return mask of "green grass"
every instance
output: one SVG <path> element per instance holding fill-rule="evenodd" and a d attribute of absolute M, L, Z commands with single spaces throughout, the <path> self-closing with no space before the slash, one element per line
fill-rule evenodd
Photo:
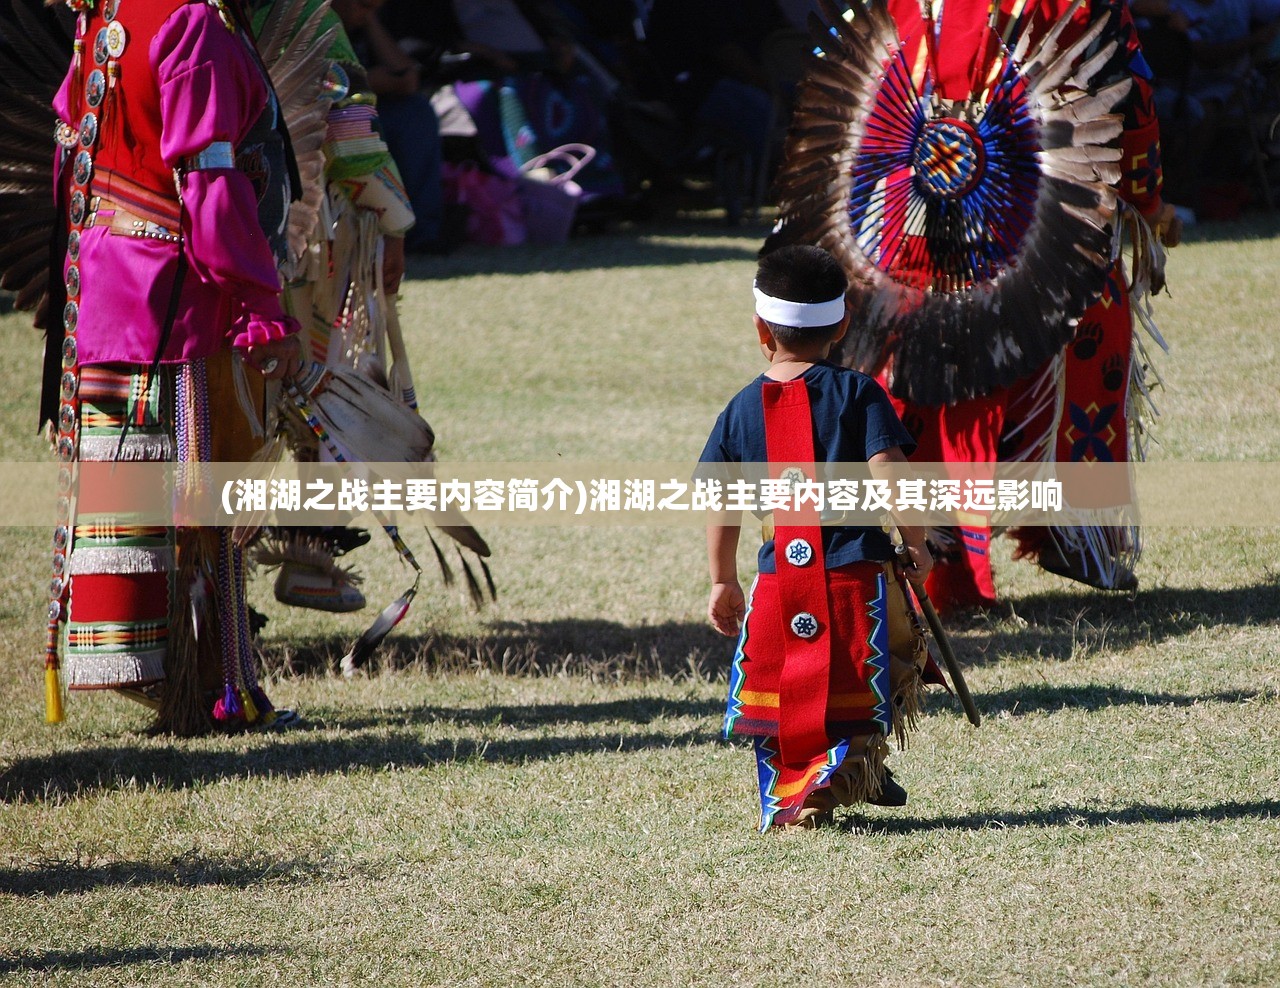
<path fill-rule="evenodd" d="M 279 607 L 260 578 L 253 601 L 272 618 L 264 641 L 273 699 L 303 710 L 307 727 L 289 734 L 176 741 L 146 735 L 147 714 L 114 696 L 73 695 L 60 728 L 41 723 L 40 656 L 48 532 L 0 530 L 0 982 L 47 985 L 768 985 L 1271 985 L 1280 984 L 1280 534 L 1270 529 L 1150 530 L 1136 600 L 1078 589 L 996 552 L 1005 613 L 957 622 L 954 637 L 986 721 L 976 732 L 940 697 L 894 768 L 912 793 L 906 809 L 847 811 L 829 832 L 757 836 L 752 755 L 717 739 L 729 644 L 705 627 L 703 549 L 694 529 L 492 529 L 498 605 L 476 615 L 455 590 L 429 586 L 369 676 L 343 682 L 331 667 L 370 614 L 329 617 Z M 478 251 L 412 265 L 403 315 L 426 409 L 446 460 L 675 459 L 694 457 L 719 407 L 760 365 L 749 324 L 751 259 L 764 227 L 734 233 L 695 222 L 539 250 Z M 1155 459 L 1280 460 L 1274 316 L 1280 223 L 1204 227 L 1170 262 L 1174 295 L 1157 303 L 1170 344 Z M 12 358 L 0 373 L 0 454 L 11 461 L 42 457 L 32 426 L 39 352 L 21 316 L 2 317 Z M 378 542 L 355 555 L 375 606 L 399 593 L 407 578 Z"/>

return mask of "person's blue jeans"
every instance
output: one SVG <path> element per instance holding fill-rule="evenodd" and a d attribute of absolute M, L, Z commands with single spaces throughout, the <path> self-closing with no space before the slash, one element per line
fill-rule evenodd
<path fill-rule="evenodd" d="M 443 209 L 443 198 L 441 182 L 441 144 L 438 120 L 428 98 L 419 92 L 406 97 L 379 97 L 378 111 L 386 143 L 398 167 L 416 217 L 416 223 L 406 236 L 406 249 L 411 251 L 425 249 L 435 244 L 440 238 Z"/>

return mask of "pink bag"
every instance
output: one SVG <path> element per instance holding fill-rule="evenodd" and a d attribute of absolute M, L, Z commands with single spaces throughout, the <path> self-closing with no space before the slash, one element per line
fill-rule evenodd
<path fill-rule="evenodd" d="M 468 207 L 467 234 L 470 241 L 490 246 L 516 246 L 526 242 L 526 227 L 523 207 L 518 191 L 519 184 L 515 179 L 483 171 L 473 161 L 460 164 L 444 163 L 442 167 L 442 185 L 446 200 Z"/>
<path fill-rule="evenodd" d="M 518 189 L 524 208 L 525 225 L 529 242 L 544 245 L 562 244 L 568 239 L 583 191 L 573 179 L 595 156 L 596 152 L 591 146 L 580 144 L 566 144 L 531 159 L 522 166 Z M 568 165 L 564 171 L 556 172 L 552 164 Z"/>

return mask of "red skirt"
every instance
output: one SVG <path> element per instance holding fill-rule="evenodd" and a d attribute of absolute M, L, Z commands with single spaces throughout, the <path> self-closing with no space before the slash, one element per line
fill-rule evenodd
<path fill-rule="evenodd" d="M 785 645 L 792 615 L 783 615 L 776 574 L 760 574 L 751 590 L 746 617 L 730 675 L 730 687 L 724 735 L 756 737 L 763 827 L 793 820 L 810 794 L 826 785 L 852 749 L 858 755 L 883 745 L 878 742 L 893 731 L 891 697 L 887 577 L 882 563 L 858 562 L 827 572 L 830 649 L 825 668 L 826 708 L 815 713 L 823 719 L 822 740 L 807 750 L 787 749 L 785 761 L 779 737 L 793 733 L 788 717 L 816 715 L 811 706 L 796 711 L 783 706 L 784 676 L 796 673 L 786 667 Z"/>

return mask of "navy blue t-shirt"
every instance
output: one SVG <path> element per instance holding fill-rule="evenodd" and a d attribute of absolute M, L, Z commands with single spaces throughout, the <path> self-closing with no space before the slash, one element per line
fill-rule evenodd
<path fill-rule="evenodd" d="M 801 375 L 807 386 L 813 420 L 815 463 L 860 463 L 889 448 L 898 447 L 908 456 L 916 447 L 879 383 L 863 373 L 826 362 L 815 364 Z M 720 415 L 700 457 L 701 463 L 764 463 L 768 461 L 762 395 L 765 376 L 761 374 L 734 397 Z M 862 560 L 885 561 L 893 558 L 892 543 L 883 528 L 825 525 L 823 531 L 825 564 L 828 570 Z M 773 539 L 762 544 L 758 557 L 759 572 L 775 572 Z"/>

